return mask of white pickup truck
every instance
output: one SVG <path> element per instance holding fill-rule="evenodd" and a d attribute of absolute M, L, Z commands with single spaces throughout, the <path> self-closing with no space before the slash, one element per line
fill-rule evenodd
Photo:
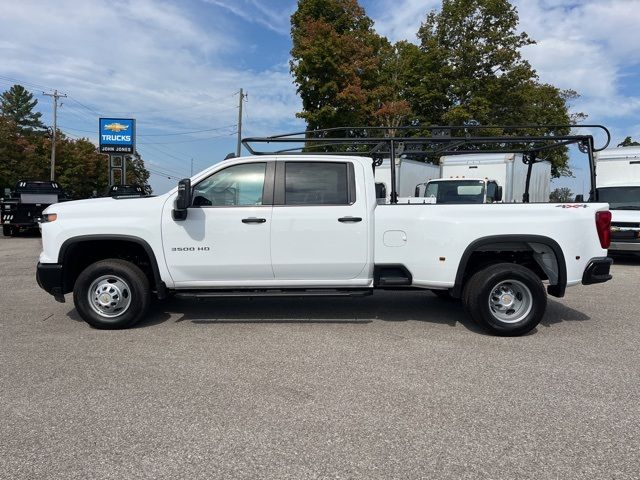
<path fill-rule="evenodd" d="M 38 284 L 59 301 L 72 292 L 77 311 L 88 323 L 97 328 L 127 328 L 143 318 L 153 296 L 163 298 L 171 294 L 184 297 L 252 296 L 265 295 L 366 295 L 377 289 L 421 289 L 438 291 L 462 300 L 470 316 L 491 333 L 516 336 L 532 330 L 544 316 L 547 301 L 546 293 L 561 298 L 568 286 L 609 281 L 611 260 L 607 258 L 611 215 L 606 204 L 520 204 L 444 205 L 399 203 L 381 205 L 377 203 L 371 157 L 311 154 L 255 156 L 226 160 L 180 183 L 177 188 L 164 195 L 145 198 L 102 198 L 51 205 L 44 213 L 42 226 L 42 250 L 37 268 Z"/>
<path fill-rule="evenodd" d="M 633 146 L 608 149 L 595 154 L 597 169 L 596 185 L 599 199 L 609 203 L 612 214 L 612 238 L 609 252 L 614 253 L 635 254 L 640 256 L 640 147 Z"/>

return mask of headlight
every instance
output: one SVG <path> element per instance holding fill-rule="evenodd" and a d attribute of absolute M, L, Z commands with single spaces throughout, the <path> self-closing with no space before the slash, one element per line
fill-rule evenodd
<path fill-rule="evenodd" d="M 40 223 L 47 223 L 52 222 L 57 220 L 57 214 L 55 213 L 49 213 L 47 214 L 43 214 L 41 218 Z"/>

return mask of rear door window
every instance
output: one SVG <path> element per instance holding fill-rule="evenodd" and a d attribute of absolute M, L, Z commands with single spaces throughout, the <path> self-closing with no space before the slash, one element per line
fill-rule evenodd
<path fill-rule="evenodd" d="M 355 201 L 355 186 L 353 178 L 353 168 L 351 163 L 331 162 L 286 162 L 284 178 L 284 205 L 349 205 Z"/>

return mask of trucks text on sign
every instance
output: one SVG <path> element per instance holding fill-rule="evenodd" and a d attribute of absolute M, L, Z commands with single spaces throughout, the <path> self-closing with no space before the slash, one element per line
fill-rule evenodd
<path fill-rule="evenodd" d="M 99 147 L 100 153 L 109 153 L 113 154 L 117 153 L 132 154 L 135 150 L 135 119 L 107 118 L 99 118 Z"/>

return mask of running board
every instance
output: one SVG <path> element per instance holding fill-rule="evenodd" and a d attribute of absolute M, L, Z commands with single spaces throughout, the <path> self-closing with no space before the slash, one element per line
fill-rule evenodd
<path fill-rule="evenodd" d="M 200 290 L 176 291 L 175 297 L 180 298 L 202 299 L 207 298 L 234 297 L 295 297 L 324 296 L 329 297 L 333 296 L 350 297 L 359 297 L 373 295 L 373 290 L 369 288 L 365 289 L 271 289 L 249 290 Z"/>

